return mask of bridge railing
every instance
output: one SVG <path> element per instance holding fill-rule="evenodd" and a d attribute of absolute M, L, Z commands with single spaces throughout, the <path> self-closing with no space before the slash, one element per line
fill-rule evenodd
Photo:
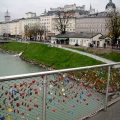
<path fill-rule="evenodd" d="M 30 120 L 79 120 L 89 117 L 93 116 L 97 112 L 102 109 L 107 110 L 107 106 L 120 99 L 120 69 L 112 67 L 115 65 L 120 65 L 120 63 L 114 63 L 112 64 L 106 64 L 100 65 L 75 68 L 59 70 L 50 71 L 35 73 L 18 75 L 10 76 L 0 77 L 0 120 L 19 120 L 23 119 Z"/>

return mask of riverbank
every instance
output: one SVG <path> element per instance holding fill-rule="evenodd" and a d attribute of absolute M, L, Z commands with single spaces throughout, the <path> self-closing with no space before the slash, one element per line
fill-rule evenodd
<path fill-rule="evenodd" d="M 41 44 L 35 43 L 29 43 L 31 44 L 23 43 L 14 42 L 6 44 L 5 44 L 1 46 L 2 49 L 11 53 L 16 54 L 22 52 L 20 51 L 24 51 L 21 57 L 21 58 L 34 64 L 36 64 L 44 68 L 45 66 L 49 69 L 58 69 L 73 68 L 87 66 L 102 64 L 104 64 L 103 63 L 92 58 L 76 53 L 61 49 L 61 48 L 52 47 L 48 47 L 48 45 Z"/>

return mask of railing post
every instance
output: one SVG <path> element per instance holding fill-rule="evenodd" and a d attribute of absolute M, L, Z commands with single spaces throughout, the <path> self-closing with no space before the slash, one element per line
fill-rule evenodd
<path fill-rule="evenodd" d="M 47 89 L 46 85 L 47 81 L 47 76 L 45 74 L 43 82 L 43 100 L 42 113 L 42 120 L 46 120 L 46 93 Z"/>
<path fill-rule="evenodd" d="M 108 69 L 108 76 L 107 83 L 106 94 L 105 107 L 105 111 L 107 111 L 107 107 L 108 99 L 108 94 L 109 86 L 110 76 L 111 66 L 109 66 Z"/>

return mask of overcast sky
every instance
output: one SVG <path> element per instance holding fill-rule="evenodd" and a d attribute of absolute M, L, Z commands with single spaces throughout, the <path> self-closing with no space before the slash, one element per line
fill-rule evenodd
<path fill-rule="evenodd" d="M 47 12 L 52 6 L 53 8 L 60 7 L 64 7 L 62 6 L 67 5 L 74 4 L 74 3 L 78 6 L 80 6 L 85 5 L 85 9 L 88 10 L 90 7 L 90 2 L 92 6 L 93 9 L 94 7 L 97 12 L 97 10 L 100 11 L 104 11 L 105 9 L 106 4 L 110 1 L 108 0 L 0 0 L 0 22 L 3 21 L 4 21 L 4 17 L 5 13 L 7 10 L 7 8 L 10 13 L 11 19 L 15 19 L 25 17 L 25 13 L 28 12 L 36 12 L 37 16 L 38 16 L 42 13 L 43 13 L 46 8 Z M 113 0 L 113 3 L 115 3 L 118 9 L 119 7 L 120 9 L 120 0 Z"/>

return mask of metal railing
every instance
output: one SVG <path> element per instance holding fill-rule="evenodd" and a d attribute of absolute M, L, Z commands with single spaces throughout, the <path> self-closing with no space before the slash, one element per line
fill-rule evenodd
<path fill-rule="evenodd" d="M 107 64 L 75 68 L 58 70 L 50 71 L 35 73 L 18 75 L 10 76 L 0 77 L 0 111 L 1 117 L 0 115 L 0 120 L 13 120 L 11 119 L 21 120 L 21 118 L 25 118 L 28 120 L 41 120 L 39 119 L 46 120 L 80 120 L 93 115 L 98 111 L 104 108 L 106 110 L 111 101 L 119 100 L 120 94 L 120 69 L 114 69 L 113 65 L 120 65 L 120 63 Z"/>

